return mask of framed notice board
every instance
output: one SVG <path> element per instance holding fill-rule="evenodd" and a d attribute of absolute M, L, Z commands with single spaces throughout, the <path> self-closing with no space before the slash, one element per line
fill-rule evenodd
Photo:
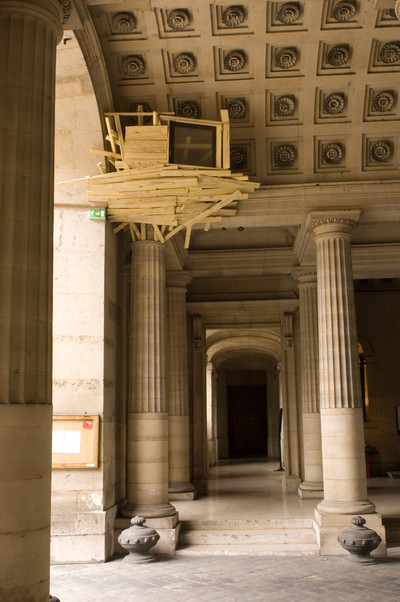
<path fill-rule="evenodd" d="M 98 468 L 99 415 L 98 415 L 53 415 L 52 450 L 52 468 Z"/>

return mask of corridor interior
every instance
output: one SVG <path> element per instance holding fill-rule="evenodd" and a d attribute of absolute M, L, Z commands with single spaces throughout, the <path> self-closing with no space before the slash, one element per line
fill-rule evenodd
<path fill-rule="evenodd" d="M 181 544 L 176 554 L 202 555 L 207 554 L 229 554 L 250 553 L 254 555 L 274 553 L 280 555 L 318 555 L 312 521 L 319 499 L 302 499 L 295 493 L 284 493 L 282 485 L 283 474 L 278 461 L 265 458 L 230 459 L 219 461 L 217 465 L 210 468 L 207 495 L 198 496 L 194 501 L 174 501 L 182 525 Z M 376 506 L 377 512 L 382 515 L 387 534 L 387 553 L 391 556 L 400 556 L 400 548 L 397 535 L 400 523 L 400 479 L 388 478 L 368 478 L 368 497 Z M 270 534 L 267 539 L 274 545 L 264 546 L 261 533 L 267 529 Z"/>
<path fill-rule="evenodd" d="M 193 501 L 174 501 L 174 505 L 177 509 L 181 520 L 225 520 L 236 519 L 259 520 L 311 518 L 319 499 L 302 499 L 296 494 L 284 493 L 282 487 L 282 473 L 279 469 L 279 461 L 264 458 L 221 460 L 217 465 L 210 468 L 207 495 L 199 496 Z M 377 512 L 385 518 L 400 518 L 400 478 L 368 478 L 368 498 L 376 504 Z"/>

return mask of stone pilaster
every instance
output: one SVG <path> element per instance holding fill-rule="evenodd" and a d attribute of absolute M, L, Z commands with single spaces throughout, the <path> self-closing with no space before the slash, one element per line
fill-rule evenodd
<path fill-rule="evenodd" d="M 317 305 L 317 273 L 315 268 L 297 267 L 294 271 L 293 275 L 298 281 L 300 304 L 301 369 L 302 375 L 302 406 L 304 469 L 304 479 L 299 488 L 299 495 L 304 498 L 318 498 L 323 497 L 323 481 L 321 439 L 321 429 L 319 395 L 318 330 Z"/>
<path fill-rule="evenodd" d="M 0 538 L 1 598 L 10 602 L 24 599 L 41 602 L 49 597 L 51 430 L 52 411 L 51 402 L 52 238 L 54 147 L 55 60 L 57 42 L 62 38 L 63 9 L 57 0 L 1 0 L 0 5 L 0 129 L 2 136 L 0 167 L 0 494 Z"/>
<path fill-rule="evenodd" d="M 364 445 L 363 419 L 358 366 L 356 320 L 350 246 L 352 229 L 358 222 L 360 210 L 339 210 L 334 212 L 313 212 L 309 217 L 308 227 L 314 232 L 317 254 L 319 357 L 321 422 L 324 498 L 317 507 L 316 516 L 317 531 L 319 535 L 321 553 L 341 553 L 336 540 L 337 532 L 348 519 L 344 515 L 373 513 L 376 507 L 367 498 Z"/>
<path fill-rule="evenodd" d="M 169 444 L 169 499 L 195 499 L 195 488 L 190 481 L 189 403 L 188 398 L 187 334 L 186 297 L 186 288 L 192 279 L 190 273 L 186 271 L 167 272 L 167 299 L 168 331 L 167 342 L 168 374 Z"/>
<path fill-rule="evenodd" d="M 161 243 L 150 240 L 132 242 L 131 301 L 132 307 L 130 367 L 130 385 L 128 407 L 127 482 L 127 504 L 120 513 L 125 516 L 141 515 L 147 518 L 157 518 L 175 515 L 175 509 L 168 501 L 168 412 L 166 394 L 166 308 L 165 281 L 165 248 Z"/>

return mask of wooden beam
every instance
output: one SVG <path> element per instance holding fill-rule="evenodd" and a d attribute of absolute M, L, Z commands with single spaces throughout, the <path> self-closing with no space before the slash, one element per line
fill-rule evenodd
<path fill-rule="evenodd" d="M 121 230 L 127 226 L 128 226 L 128 224 L 127 222 L 123 222 L 118 226 L 113 229 L 113 231 L 115 234 L 119 232 Z"/>
<path fill-rule="evenodd" d="M 164 237 L 158 225 L 154 224 L 153 227 L 155 235 L 159 240 L 160 242 L 164 243 L 165 241 Z"/>
<path fill-rule="evenodd" d="M 242 199 L 242 195 L 239 191 L 235 191 L 225 199 L 217 203 L 213 204 L 213 206 L 199 214 L 199 215 L 193 218 L 178 226 L 168 234 L 166 235 L 165 239 L 167 240 L 173 236 L 179 231 L 185 227 L 191 226 L 196 223 L 201 222 L 203 218 L 207 217 L 213 213 L 224 207 L 234 200 Z"/>
<path fill-rule="evenodd" d="M 122 156 L 118 153 L 111 151 L 102 150 L 100 149 L 90 148 L 91 153 L 105 156 L 109 158 L 120 159 L 122 159 Z M 93 176 L 96 177 L 102 177 L 100 176 Z"/>
<path fill-rule="evenodd" d="M 185 239 L 184 248 L 189 248 L 190 240 L 191 235 L 192 227 L 190 224 L 189 226 L 187 226 Z"/>

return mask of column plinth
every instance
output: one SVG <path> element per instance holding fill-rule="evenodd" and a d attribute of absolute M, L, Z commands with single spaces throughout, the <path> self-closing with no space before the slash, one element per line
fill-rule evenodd
<path fill-rule="evenodd" d="M 132 242 L 131 285 L 131 354 L 128 414 L 127 467 L 127 504 L 121 511 L 122 516 L 131 516 L 140 515 L 146 518 L 156 518 L 174 516 L 177 510 L 168 502 L 168 413 L 166 395 L 166 311 L 165 284 L 165 248 L 161 243 L 150 240 Z"/>
<path fill-rule="evenodd" d="M 22 600 L 37 602 L 49 599 L 51 447 L 51 376 L 52 270 L 55 73 L 56 46 L 62 35 L 63 12 L 58 0 L 1 0 L 0 5 L 0 129 L 2 136 L 0 167 L 0 348 L 0 535 L 1 599 L 11 602 Z"/>

